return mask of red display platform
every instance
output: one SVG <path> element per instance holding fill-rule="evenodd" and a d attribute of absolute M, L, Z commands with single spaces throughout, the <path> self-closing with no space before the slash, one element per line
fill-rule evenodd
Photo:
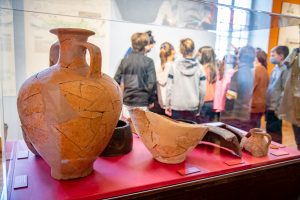
<path fill-rule="evenodd" d="M 170 187 L 195 181 L 205 181 L 225 175 L 243 173 L 264 168 L 269 168 L 275 165 L 292 162 L 300 163 L 300 151 L 287 147 L 276 149 L 270 149 L 268 156 L 261 158 L 252 157 L 249 153 L 243 151 L 242 159 L 243 163 L 230 166 L 225 162 L 234 164 L 237 157 L 229 152 L 216 147 L 205 144 L 198 145 L 187 157 L 186 161 L 180 164 L 173 165 L 163 164 L 154 160 L 151 155 L 137 136 L 134 136 L 133 150 L 128 155 L 107 158 L 99 157 L 94 164 L 94 172 L 87 177 L 79 179 L 64 181 L 57 181 L 50 176 L 50 168 L 41 157 L 37 157 L 30 153 L 28 158 L 24 159 L 16 159 L 16 152 L 28 149 L 23 142 L 18 142 L 14 145 L 16 149 L 13 159 L 14 164 L 13 173 L 13 182 L 16 176 L 24 175 L 28 175 L 28 187 L 17 189 L 13 188 L 14 183 L 10 184 L 12 187 L 9 195 L 10 199 L 33 199 L 31 200 L 40 199 L 99 199 L 130 195 L 155 189 Z M 198 168 L 202 171 L 184 176 L 180 175 L 177 171 L 191 165 Z M 288 155 L 276 156 L 270 153 L 280 151 L 288 152 Z"/>

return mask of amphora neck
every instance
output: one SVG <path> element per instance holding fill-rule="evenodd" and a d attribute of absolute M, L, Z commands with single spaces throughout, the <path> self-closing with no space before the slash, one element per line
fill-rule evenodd
<path fill-rule="evenodd" d="M 59 41 L 59 47 L 60 45 L 59 52 L 58 63 L 59 63 L 61 67 L 70 68 L 79 68 L 83 67 L 87 65 L 86 60 L 86 48 L 82 45 L 80 44 L 83 44 L 87 42 L 89 36 L 94 35 L 95 33 L 91 31 L 83 29 L 71 28 L 60 28 L 56 29 L 53 29 L 49 31 L 57 36 Z"/>
<path fill-rule="evenodd" d="M 263 137 L 264 136 L 263 133 L 266 133 L 263 129 L 259 128 L 254 128 L 250 130 L 251 136 L 259 136 Z"/>

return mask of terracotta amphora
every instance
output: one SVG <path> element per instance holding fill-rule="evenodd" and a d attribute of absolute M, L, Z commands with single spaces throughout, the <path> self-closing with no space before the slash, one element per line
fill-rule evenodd
<path fill-rule="evenodd" d="M 241 148 L 243 148 L 249 152 L 255 157 L 262 157 L 267 155 L 268 153 L 269 147 L 272 140 L 271 136 L 264 131 L 263 129 L 258 128 L 254 128 L 250 130 L 248 135 L 242 138 L 241 143 Z"/>
<path fill-rule="evenodd" d="M 187 154 L 193 150 L 196 145 L 200 142 L 207 132 L 208 128 L 204 126 L 197 124 L 190 124 L 176 121 L 149 111 L 145 111 L 138 109 L 133 109 L 130 113 L 131 119 L 136 130 L 142 141 L 146 147 L 151 153 L 154 158 L 155 159 L 160 162 L 170 164 L 175 164 L 183 162 L 186 158 Z"/>
<path fill-rule="evenodd" d="M 122 100 L 121 91 L 117 83 L 111 78 L 101 72 L 101 50 L 96 46 L 87 42 L 88 37 L 95 34 L 94 32 L 82 29 L 64 28 L 52 29 L 50 32 L 58 36 L 59 42 L 55 44 L 51 47 L 50 57 L 51 67 L 36 74 L 27 79 L 20 89 L 17 102 L 18 110 L 24 136 L 29 147 L 35 154 L 39 155 L 48 163 L 51 168 L 51 174 L 54 179 L 72 179 L 86 176 L 92 172 L 93 168 L 93 163 L 100 153 L 104 150 L 108 143 L 116 126 L 121 110 Z M 90 57 L 90 64 L 86 64 L 86 50 L 88 50 Z"/>

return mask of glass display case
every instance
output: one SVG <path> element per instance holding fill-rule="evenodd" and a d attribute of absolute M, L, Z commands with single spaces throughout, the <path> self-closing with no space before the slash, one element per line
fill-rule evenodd
<path fill-rule="evenodd" d="M 294 123 L 283 118 L 282 127 L 282 145 L 276 143 L 272 144 L 286 153 L 287 157 L 271 157 L 263 159 L 252 158 L 247 154 L 242 162 L 245 166 L 239 166 L 238 162 L 233 164 L 237 168 L 231 168 L 229 164 L 220 170 L 215 167 L 221 164 L 213 162 L 227 158 L 234 163 L 235 157 L 231 157 L 219 150 L 209 147 L 200 146 L 188 160 L 182 164 L 166 166 L 155 163 L 149 153 L 138 154 L 137 151 L 147 151 L 138 137 L 134 135 L 134 144 L 133 151 L 124 157 L 114 158 L 95 162 L 94 167 L 101 172 L 101 166 L 105 168 L 103 174 L 97 175 L 93 174 L 88 178 L 83 178 L 81 182 L 73 181 L 60 183 L 51 179 L 50 170 L 40 157 L 35 158 L 34 154 L 29 151 L 25 145 L 17 105 L 18 94 L 23 83 L 30 77 L 50 67 L 51 63 L 50 52 L 50 47 L 58 41 L 57 36 L 49 32 L 53 28 L 78 28 L 91 30 L 96 33 L 87 40 L 101 49 L 102 59 L 102 72 L 113 78 L 122 60 L 131 45 L 131 36 L 136 32 L 145 32 L 151 30 L 155 41 L 154 47 L 146 55 L 153 60 L 156 70 L 161 67 L 160 51 L 162 43 L 167 42 L 173 45 L 175 52 L 175 61 L 183 56 L 180 52 L 180 43 L 182 39 L 189 38 L 193 40 L 195 48 L 193 58 L 201 63 L 199 51 L 200 47 L 213 47 L 216 63 L 215 70 L 217 79 L 220 78 L 221 65 L 238 69 L 238 59 L 241 54 L 240 50 L 245 46 L 259 48 L 269 55 L 265 59 L 269 76 L 274 66 L 270 61 L 271 49 L 277 45 L 284 45 L 288 47 L 291 55 L 294 48 L 299 48 L 300 4 L 293 4 L 288 1 L 282 4 L 282 13 L 272 13 L 273 0 L 260 1 L 256 0 L 215 0 L 205 1 L 183 0 L 84 0 L 76 2 L 69 0 L 62 1 L 56 0 L 51 1 L 31 0 L 0 0 L 0 78 L 0 123 L 2 154 L 2 199 L 20 199 L 25 195 L 31 195 L 32 199 L 42 198 L 44 194 L 34 195 L 40 189 L 51 198 L 82 198 L 112 198 L 124 195 L 137 194 L 150 191 L 154 194 L 161 188 L 167 190 L 173 186 L 201 181 L 201 185 L 214 177 L 219 180 L 230 174 L 242 174 L 248 170 L 269 169 L 278 162 L 283 167 L 289 163 L 299 168 L 300 154 L 295 143 L 294 134 L 292 127 Z M 247 117 L 251 117 L 251 99 L 253 87 L 252 75 L 244 72 L 245 76 L 241 78 L 242 84 L 249 86 L 238 95 L 246 98 L 248 107 Z M 220 121 L 233 126 L 239 126 L 235 123 L 230 124 L 231 118 L 227 118 L 226 107 L 220 110 L 214 109 L 215 113 L 214 117 L 201 121 L 202 114 L 198 123 L 207 123 Z M 199 166 L 194 175 L 179 176 L 177 172 L 188 166 L 197 166 L 198 161 L 206 164 Z M 28 191 L 23 193 L 22 189 L 16 189 L 16 175 L 26 175 L 26 186 Z M 117 175 L 121 176 L 127 173 L 137 179 L 140 183 L 127 182 L 128 176 L 117 177 L 112 174 L 119 170 Z M 134 171 L 125 171 L 134 168 L 137 164 L 136 173 L 145 175 L 145 181 L 134 175 Z M 102 177 L 106 182 L 101 190 L 95 186 Z M 264 114 L 257 121 L 262 122 L 257 128 L 265 128 Z M 87 53 L 86 59 L 89 64 L 93 59 L 92 53 Z M 245 135 L 245 129 L 256 127 L 249 125 L 239 127 Z M 289 64 L 296 56 L 288 58 L 285 63 Z M 249 98 L 243 91 L 247 90 L 251 93 Z M 118 189 L 112 190 L 109 186 L 114 185 Z M 84 188 L 87 192 L 80 193 L 80 188 Z M 122 181 L 116 182 L 110 178 L 115 178 Z M 20 154 L 25 152 L 29 152 L 27 156 Z M 249 65 L 254 66 L 254 59 Z M 25 181 L 20 177 L 20 184 Z M 229 71 L 225 69 L 225 76 Z M 220 97 L 214 94 L 215 99 Z M 205 159 L 199 160 L 202 155 Z M 208 153 L 214 153 L 213 157 Z M 152 175 L 157 172 L 157 176 Z"/>

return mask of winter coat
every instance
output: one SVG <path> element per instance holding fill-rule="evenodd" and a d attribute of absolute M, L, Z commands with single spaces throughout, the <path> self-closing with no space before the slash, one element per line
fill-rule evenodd
<path fill-rule="evenodd" d="M 123 58 L 118 68 L 114 78 L 120 85 L 123 80 L 124 86 L 123 99 L 123 103 L 128 106 L 132 106 L 139 107 L 147 106 L 154 102 L 156 94 L 156 75 L 155 70 L 154 63 L 152 59 L 146 56 L 141 52 L 131 52 L 127 58 Z"/>
<path fill-rule="evenodd" d="M 300 126 L 300 53 L 299 48 L 293 50 L 293 53 L 285 60 L 289 60 L 288 67 L 288 72 L 287 81 L 285 86 L 283 95 L 281 103 L 279 109 L 279 117 L 284 119 L 290 122 L 295 125 Z"/>

